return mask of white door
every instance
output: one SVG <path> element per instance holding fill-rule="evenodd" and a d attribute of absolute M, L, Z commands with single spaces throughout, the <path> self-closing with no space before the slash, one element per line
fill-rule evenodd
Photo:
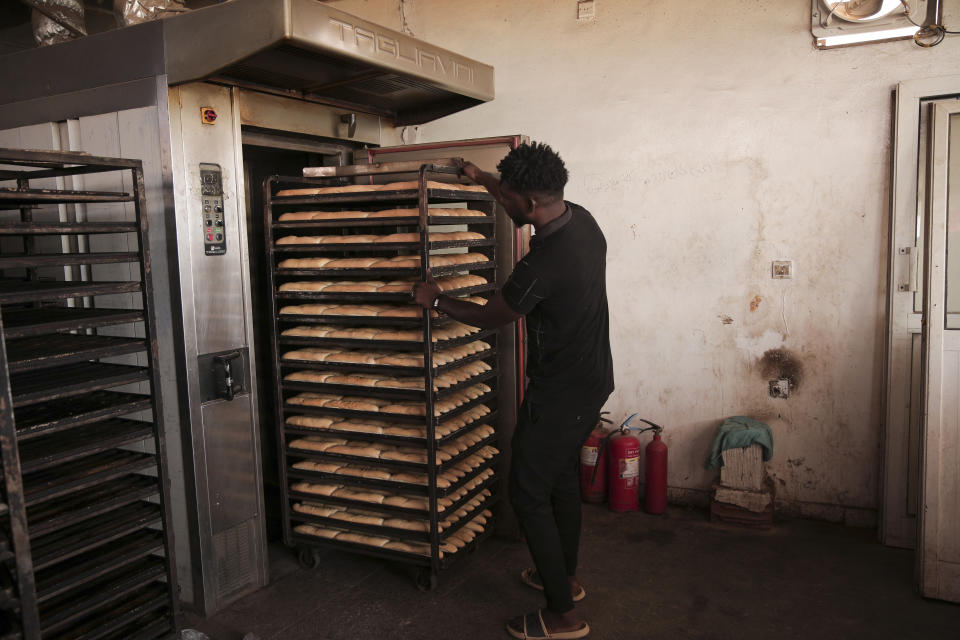
<path fill-rule="evenodd" d="M 921 501 L 918 555 L 921 592 L 924 596 L 960 602 L 960 100 L 930 103 L 930 134 L 925 224 L 925 263 L 923 283 L 924 312 L 923 345 L 923 424 L 921 432 Z"/>
<path fill-rule="evenodd" d="M 880 537 L 883 544 L 916 549 L 921 499 L 923 400 L 923 355 L 922 332 L 924 312 L 923 275 L 925 260 L 925 218 L 927 213 L 931 143 L 929 135 L 933 110 L 930 105 L 938 103 L 952 104 L 960 93 L 960 76 L 903 82 L 897 87 L 894 135 L 890 235 L 889 239 L 888 326 L 883 442 L 883 457 Z"/>

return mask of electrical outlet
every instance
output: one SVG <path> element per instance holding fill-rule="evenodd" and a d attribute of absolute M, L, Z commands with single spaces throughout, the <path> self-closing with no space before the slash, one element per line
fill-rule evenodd
<path fill-rule="evenodd" d="M 769 389 L 769 396 L 776 398 L 785 398 L 789 397 L 790 391 L 790 384 L 788 379 L 782 378 L 781 379 L 771 380 L 768 381 Z"/>
<path fill-rule="evenodd" d="M 792 279 L 793 275 L 793 265 L 792 261 L 773 261 L 772 266 L 771 277 L 774 279 Z"/>
<path fill-rule="evenodd" d="M 577 14 L 578 20 L 585 21 L 594 19 L 596 9 L 595 4 L 595 0 L 579 0 L 577 4 Z"/>

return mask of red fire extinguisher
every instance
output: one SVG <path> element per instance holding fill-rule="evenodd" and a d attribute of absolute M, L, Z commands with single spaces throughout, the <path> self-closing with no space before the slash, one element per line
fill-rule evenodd
<path fill-rule="evenodd" d="M 654 431 L 654 438 L 645 449 L 645 510 L 653 515 L 665 512 L 666 502 L 667 470 L 667 448 L 660 438 L 662 427 L 644 419 L 639 419 L 651 426 L 640 429 L 628 427 L 637 414 L 633 414 L 616 430 L 609 434 L 602 447 L 605 451 L 607 459 L 609 501 L 611 510 L 620 512 L 637 510 L 639 503 L 639 471 L 640 441 L 629 432 L 642 433 L 646 431 Z"/>
<path fill-rule="evenodd" d="M 604 503 L 607 498 L 607 482 L 605 458 L 601 453 L 607 433 L 603 426 L 604 422 L 611 425 L 611 421 L 603 417 L 609 412 L 602 412 L 598 423 L 581 448 L 580 469 L 580 483 L 582 501 L 590 503 Z"/>
<path fill-rule="evenodd" d="M 644 505 L 646 513 L 655 514 L 661 514 L 665 512 L 667 501 L 667 447 L 661 438 L 662 427 L 646 420 L 640 419 L 650 425 L 654 433 L 653 439 L 647 446 L 645 450 L 645 494 Z"/>
<path fill-rule="evenodd" d="M 637 415 L 633 414 L 620 427 L 609 436 L 606 449 L 607 458 L 609 505 L 612 510 L 617 512 L 634 511 L 638 509 L 639 503 L 639 467 L 640 445 L 639 440 L 629 433 L 628 423 Z"/>

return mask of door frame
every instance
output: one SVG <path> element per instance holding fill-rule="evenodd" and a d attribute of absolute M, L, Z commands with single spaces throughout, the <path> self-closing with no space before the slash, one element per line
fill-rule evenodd
<path fill-rule="evenodd" d="M 924 379 L 921 481 L 922 508 L 919 525 L 917 564 L 921 592 L 924 596 L 960 602 L 960 532 L 957 519 L 960 515 L 960 477 L 955 456 L 949 455 L 960 446 L 958 398 L 960 350 L 960 329 L 948 329 L 946 324 L 947 238 L 949 175 L 951 151 L 951 120 L 960 117 L 960 100 L 953 99 L 931 104 L 926 200 L 924 223 L 925 244 L 924 295 Z"/>
<path fill-rule="evenodd" d="M 911 381 L 913 377 L 915 337 L 921 330 L 921 314 L 914 312 L 914 295 L 919 281 L 916 231 L 919 191 L 921 110 L 928 101 L 960 96 L 960 74 L 898 83 L 894 100 L 894 109 L 888 261 L 888 324 L 885 365 L 884 413 L 879 536 L 882 544 L 913 549 L 917 546 L 918 525 L 916 516 L 908 514 L 910 466 Z M 904 248 L 914 248 L 911 253 L 900 253 Z M 913 406 L 914 413 L 921 408 Z"/>

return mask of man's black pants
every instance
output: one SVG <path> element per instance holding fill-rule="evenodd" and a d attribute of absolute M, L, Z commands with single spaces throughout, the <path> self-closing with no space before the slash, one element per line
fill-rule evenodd
<path fill-rule="evenodd" d="M 564 613 L 574 608 L 568 578 L 576 573 L 581 525 L 581 513 L 578 466 L 580 448 L 597 422 L 603 402 L 578 402 L 563 398 L 538 399 L 528 396 L 520 407 L 517 425 L 512 441 L 512 459 L 509 480 L 510 500 L 526 537 L 527 544 L 537 571 L 543 584 L 548 608 L 555 613 Z"/>

